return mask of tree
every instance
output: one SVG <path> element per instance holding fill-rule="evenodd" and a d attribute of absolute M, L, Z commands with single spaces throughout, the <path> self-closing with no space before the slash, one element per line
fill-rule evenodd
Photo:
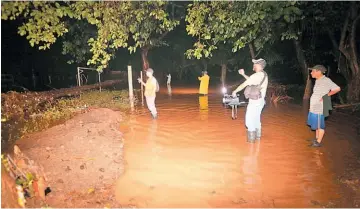
<path fill-rule="evenodd" d="M 360 70 L 359 65 L 360 61 L 358 55 L 358 51 L 356 41 L 359 39 L 356 39 L 357 35 L 357 31 L 358 25 L 360 21 L 360 6 L 354 2 L 352 2 L 347 5 L 348 7 L 348 11 L 343 23 L 343 27 L 340 30 L 341 34 L 339 43 L 338 48 L 342 54 L 348 62 L 350 68 L 342 68 L 342 72 L 348 83 L 347 92 L 347 100 L 351 102 L 356 102 L 360 101 Z M 329 29 L 329 34 L 332 40 L 335 45 L 334 38 L 331 34 L 331 29 Z"/>
<path fill-rule="evenodd" d="M 136 51 L 136 49 L 141 48 L 145 49 L 144 55 L 147 55 L 146 49 L 151 46 L 157 46 L 162 37 L 169 31 L 173 30 L 179 23 L 179 21 L 170 16 L 168 11 L 170 3 L 161 1 L 137 2 L 132 1 L 112 2 L 86 2 L 82 1 L 76 2 L 34 2 L 4 2 L 2 6 L 2 20 L 21 18 L 25 18 L 26 22 L 23 26 L 19 27 L 19 34 L 26 37 L 32 46 L 38 45 L 41 50 L 49 48 L 58 38 L 69 31 L 65 22 L 70 19 L 83 20 L 96 27 L 97 33 L 96 38 L 89 38 L 88 43 L 91 48 L 92 58 L 86 63 L 89 65 L 95 65 L 100 72 L 107 67 L 109 60 L 114 56 L 114 52 L 119 48 L 128 48 L 131 53 Z"/>
<path fill-rule="evenodd" d="M 86 61 L 91 58 L 90 47 L 88 44 L 88 39 L 96 37 L 96 28 L 89 24 L 85 21 L 78 21 L 70 20 L 66 22 L 67 27 L 70 30 L 63 36 L 62 45 L 62 54 L 68 57 L 68 64 L 74 64 L 72 63 L 82 64 L 86 64 Z"/>
<path fill-rule="evenodd" d="M 243 56 L 236 57 L 240 54 L 236 53 L 232 53 L 231 49 L 233 45 L 229 44 L 219 44 L 217 49 L 212 55 L 210 60 L 209 58 L 209 64 L 211 65 L 220 66 L 221 70 L 221 75 L 220 79 L 222 86 L 225 86 L 226 80 L 226 75 L 229 70 L 229 65 L 233 65 L 237 63 L 238 63 L 239 59 L 243 58 L 245 57 Z"/>
<path fill-rule="evenodd" d="M 225 43 L 230 41 L 233 46 L 233 53 L 250 43 L 254 45 L 257 50 L 261 49 L 265 43 L 272 39 L 276 32 L 281 31 L 277 28 L 283 28 L 301 18 L 301 11 L 298 7 L 298 2 L 287 2 L 222 2 L 214 1 L 209 3 L 197 2 L 189 6 L 186 20 L 188 23 L 187 28 L 188 34 L 199 39 L 194 45 L 194 49 L 188 50 L 187 54 L 189 57 L 193 56 L 199 59 L 203 56 L 207 57 L 211 56 L 211 52 L 216 49 L 218 44 Z M 298 34 L 293 31 L 287 30 L 280 33 L 280 37 L 289 39 L 296 38 Z M 256 53 L 254 49 L 253 55 Z"/>
<path fill-rule="evenodd" d="M 263 49 L 266 44 L 275 42 L 280 36 L 281 40 L 288 39 L 293 39 L 297 50 L 301 46 L 297 40 L 301 33 L 294 25 L 298 21 L 303 19 L 302 12 L 299 7 L 302 4 L 293 1 L 289 2 L 220 2 L 200 3 L 196 2 L 189 7 L 186 19 L 188 23 L 187 30 L 189 34 L 197 38 L 197 42 L 194 44 L 194 48 L 187 51 L 187 56 L 199 58 L 212 56 L 212 51 L 216 50 L 221 43 L 226 43 L 230 42 L 233 46 L 232 51 L 234 52 L 248 45 L 251 58 L 255 58 L 258 51 Z M 306 62 L 301 68 L 305 78 L 304 80 L 307 85 L 306 89 L 310 89 Z M 304 98 L 309 98 L 309 91 L 305 91 Z M 301 49 L 298 54 L 301 59 Z"/>
<path fill-rule="evenodd" d="M 323 39 L 324 34 L 329 37 L 329 43 L 332 47 L 332 55 L 334 56 L 334 60 L 338 63 L 338 70 L 344 77 L 348 83 L 347 96 L 348 101 L 353 102 L 360 101 L 360 76 L 359 63 L 358 50 L 356 42 L 357 32 L 356 28 L 358 27 L 360 16 L 360 6 L 354 2 L 309 2 L 304 4 L 305 15 L 310 18 L 305 18 L 307 21 L 305 27 L 311 26 L 312 30 L 304 32 L 312 33 L 312 36 L 318 36 L 314 38 Z"/>

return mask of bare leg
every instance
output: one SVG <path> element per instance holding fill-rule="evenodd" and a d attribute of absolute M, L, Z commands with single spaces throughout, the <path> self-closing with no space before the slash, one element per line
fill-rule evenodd
<path fill-rule="evenodd" d="M 319 129 L 316 129 L 316 139 L 320 138 L 319 137 Z"/>
<path fill-rule="evenodd" d="M 321 143 L 325 133 L 325 130 L 323 129 L 317 129 L 318 134 L 317 141 L 319 143 Z"/>

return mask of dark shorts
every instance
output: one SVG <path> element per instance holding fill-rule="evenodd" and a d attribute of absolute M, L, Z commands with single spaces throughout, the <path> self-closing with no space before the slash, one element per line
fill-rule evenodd
<path fill-rule="evenodd" d="M 322 114 L 317 114 L 309 112 L 308 116 L 307 125 L 309 125 L 310 126 L 312 130 L 323 129 L 325 129 L 325 122 L 324 115 Z"/>

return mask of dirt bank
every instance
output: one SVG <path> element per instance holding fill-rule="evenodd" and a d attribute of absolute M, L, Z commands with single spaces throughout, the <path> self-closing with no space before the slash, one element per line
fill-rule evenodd
<path fill-rule="evenodd" d="M 119 124 L 122 119 L 121 113 L 108 109 L 91 109 L 87 112 L 76 116 L 65 123 L 51 128 L 41 132 L 29 135 L 17 142 L 17 144 L 25 155 L 43 167 L 47 178 L 47 182 L 52 191 L 47 195 L 47 202 L 50 207 L 95 207 L 116 206 L 113 202 L 111 186 L 114 182 L 123 172 L 123 151 L 124 141 L 122 133 L 119 130 Z M 41 202 L 33 200 L 28 201 L 28 207 L 42 207 Z M 2 199 L 2 202 L 8 202 L 8 206 L 11 200 Z M 2 191 L 4 192 L 6 188 L 2 187 Z"/>

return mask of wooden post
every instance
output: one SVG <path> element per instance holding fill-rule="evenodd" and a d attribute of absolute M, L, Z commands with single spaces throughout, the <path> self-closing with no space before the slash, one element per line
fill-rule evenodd
<path fill-rule="evenodd" d="M 102 91 L 101 84 L 101 78 L 100 74 L 102 73 L 98 72 L 98 76 L 99 86 L 100 93 Z"/>
<path fill-rule="evenodd" d="M 131 108 L 133 111 L 134 105 L 134 98 L 133 89 L 132 74 L 132 68 L 129 64 L 128 69 L 128 76 L 129 92 L 129 96 Z"/>
<path fill-rule="evenodd" d="M 143 90 L 143 86 L 140 82 L 141 88 L 141 94 L 142 102 L 142 106 L 144 106 L 144 97 Z M 142 81 L 143 79 L 143 73 L 144 72 L 140 71 L 140 77 Z"/>
<path fill-rule="evenodd" d="M 81 86 L 80 77 L 80 70 L 78 66 L 77 68 L 77 76 L 78 82 L 78 86 Z"/>

